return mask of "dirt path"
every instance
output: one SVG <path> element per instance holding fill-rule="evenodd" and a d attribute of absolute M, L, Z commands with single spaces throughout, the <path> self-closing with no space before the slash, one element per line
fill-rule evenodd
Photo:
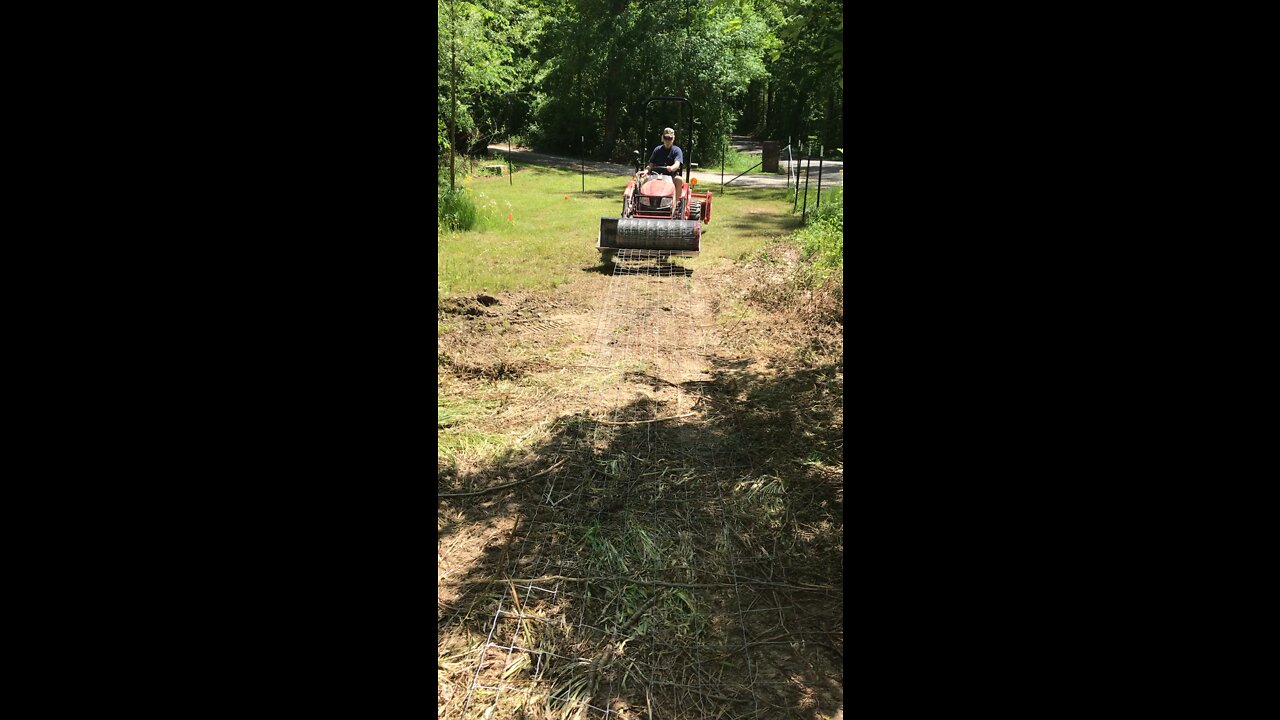
<path fill-rule="evenodd" d="M 605 175 L 629 176 L 635 171 L 631 166 L 558 156 L 535 152 L 528 148 L 513 146 L 510 151 L 512 161 Z M 779 169 L 791 165 L 793 179 L 798 172 L 803 177 L 808 174 L 810 186 L 815 190 L 820 177 L 824 186 L 844 184 L 844 162 L 828 160 L 819 163 L 816 158 L 809 162 L 796 158 L 788 162 L 785 152 Z M 736 187 L 786 187 L 790 181 L 785 173 L 779 174 L 749 173 L 734 179 L 735 173 L 722 174 L 695 170 L 690 173 L 690 177 L 696 177 L 701 184 L 718 187 L 722 180 Z M 736 137 L 732 146 L 749 154 L 761 152 L 758 141 Z M 504 144 L 491 144 L 488 149 L 505 160 L 508 154 L 508 146 Z"/>
<path fill-rule="evenodd" d="M 459 427 L 441 430 L 441 443 L 466 440 L 439 461 L 439 718 L 550 717 L 582 711 L 583 717 L 637 720 L 686 717 L 831 718 L 842 708 L 842 338 L 826 307 L 789 289 L 785 269 L 794 257 L 781 256 L 742 267 L 725 262 L 690 271 L 680 260 L 622 255 L 612 274 L 593 275 L 553 290 L 459 299 L 444 308 L 437 380 L 442 398 L 464 397 L 487 408 Z M 470 451 L 481 437 L 503 438 L 501 451 L 485 454 Z"/>

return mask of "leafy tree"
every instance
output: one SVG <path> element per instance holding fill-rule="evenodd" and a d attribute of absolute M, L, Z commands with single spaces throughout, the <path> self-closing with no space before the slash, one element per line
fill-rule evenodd
<path fill-rule="evenodd" d="M 731 130 L 778 138 L 818 133 L 828 145 L 842 145 L 843 83 L 842 0 L 824 0 L 437 0 L 440 20 L 438 28 L 438 144 L 455 144 L 462 150 L 481 149 L 510 130 L 531 139 L 541 149 L 625 162 L 633 150 L 656 145 L 658 128 L 676 126 L 682 146 L 694 140 L 693 162 L 716 163 Z M 657 108 L 647 129 L 640 127 L 646 99 L 655 95 L 685 95 L 696 107 L 696 127 L 683 128 L 673 108 Z M 457 57 L 457 129 L 452 139 L 447 131 L 450 109 L 450 59 Z"/>
<path fill-rule="evenodd" d="M 763 56 L 774 42 L 763 19 L 748 0 L 728 0 L 708 9 L 686 0 L 587 0 L 557 5 L 555 25 L 549 28 L 537 54 L 543 70 L 537 79 L 542 95 L 534 110 L 539 127 L 538 139 L 549 149 L 568 150 L 620 161 L 629 158 L 631 150 L 656 144 L 658 128 L 680 124 L 675 113 L 653 117 L 652 128 L 640 128 L 646 100 L 653 95 L 684 95 L 695 104 L 697 127 L 675 129 L 684 144 L 695 131 L 695 160 L 704 163 L 718 161 L 721 145 L 737 117 L 732 101 L 745 92 L 750 81 L 765 74 Z"/>
<path fill-rule="evenodd" d="M 438 0 L 438 133 L 444 131 L 450 110 L 451 62 L 456 54 L 457 76 L 457 126 L 454 139 L 460 150 L 468 151 L 481 150 L 501 135 L 508 120 L 508 98 L 528 91 L 533 72 L 532 48 L 541 32 L 545 20 L 536 5 L 516 0 Z M 445 145 L 449 138 L 440 138 L 441 145 Z"/>
<path fill-rule="evenodd" d="M 779 20 L 778 36 L 783 42 L 769 57 L 769 85 L 764 113 L 762 134 L 777 139 L 792 138 L 794 142 L 815 135 L 828 146 L 843 145 L 843 0 L 769 0 L 775 15 Z"/>

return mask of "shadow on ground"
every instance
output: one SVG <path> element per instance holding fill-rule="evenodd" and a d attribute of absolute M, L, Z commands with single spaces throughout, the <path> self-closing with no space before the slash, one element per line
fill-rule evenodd
<path fill-rule="evenodd" d="M 725 220 L 722 224 L 723 227 L 732 228 L 756 232 L 760 232 L 764 227 L 774 234 L 782 234 L 796 230 L 802 225 L 799 215 L 794 217 L 772 214 L 755 214 L 737 215 Z"/>
<path fill-rule="evenodd" d="M 841 362 L 776 372 L 748 369 L 742 361 L 713 359 L 708 379 L 678 385 L 681 394 L 696 401 L 697 415 L 647 423 L 672 411 L 643 396 L 628 400 L 609 414 L 612 424 L 581 416 L 560 417 L 548 439 L 536 447 L 465 475 L 448 466 L 439 467 L 439 493 L 456 493 L 544 474 L 511 488 L 468 497 L 440 498 L 440 540 L 515 516 L 517 521 L 504 538 L 479 552 L 470 566 L 442 584 L 439 616 L 442 717 L 471 717 L 480 717 L 493 705 L 495 717 L 519 717 L 518 704 L 568 712 L 585 703 L 590 718 L 627 705 L 634 716 L 795 718 L 818 720 L 842 706 L 843 428 Z M 633 373 L 620 380 L 653 387 L 676 386 L 659 377 Z"/>

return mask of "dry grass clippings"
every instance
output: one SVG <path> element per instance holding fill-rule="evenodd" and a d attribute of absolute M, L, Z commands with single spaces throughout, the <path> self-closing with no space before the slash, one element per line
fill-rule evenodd
<path fill-rule="evenodd" d="M 749 274 L 705 279 L 688 296 L 708 337 L 696 356 L 656 340 L 614 354 L 615 365 L 592 367 L 599 320 L 590 302 L 603 296 L 598 282 L 591 298 L 573 297 L 572 284 L 546 295 L 499 296 L 483 310 L 507 315 L 452 314 L 458 325 L 440 337 L 439 386 L 450 396 L 497 403 L 439 431 L 485 433 L 504 439 L 503 449 L 487 456 L 441 455 L 441 493 L 501 486 L 562 463 L 539 478 L 475 497 L 442 498 L 438 512 L 441 607 L 439 614 L 438 717 L 626 717 L 789 717 L 796 711 L 832 713 L 839 707 L 842 682 L 832 658 L 842 652 L 842 338 L 793 304 L 801 300 L 768 289 L 772 275 Z M 558 325 L 512 334 L 527 316 L 510 313 L 556 303 Z M 715 315 L 736 300 L 750 309 L 727 340 Z M 642 301 L 657 318 L 662 311 L 656 297 Z"/>

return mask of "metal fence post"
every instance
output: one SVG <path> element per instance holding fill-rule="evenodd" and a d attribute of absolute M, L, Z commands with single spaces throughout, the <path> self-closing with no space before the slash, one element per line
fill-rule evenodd
<path fill-rule="evenodd" d="M 794 187 L 793 208 L 793 214 L 796 209 L 799 209 L 799 164 L 796 165 L 796 182 Z M 803 161 L 804 148 L 802 143 L 800 147 Z"/>
<path fill-rule="evenodd" d="M 824 146 L 820 145 L 819 162 L 820 160 L 819 171 L 819 177 L 818 181 L 816 203 L 815 205 L 816 209 L 820 209 L 820 203 L 822 184 L 822 172 L 824 152 Z"/>
<path fill-rule="evenodd" d="M 811 171 L 812 156 L 811 155 L 811 142 L 807 148 L 806 159 L 807 159 L 804 195 L 804 201 L 802 205 L 802 225 L 807 221 L 807 193 Z"/>

